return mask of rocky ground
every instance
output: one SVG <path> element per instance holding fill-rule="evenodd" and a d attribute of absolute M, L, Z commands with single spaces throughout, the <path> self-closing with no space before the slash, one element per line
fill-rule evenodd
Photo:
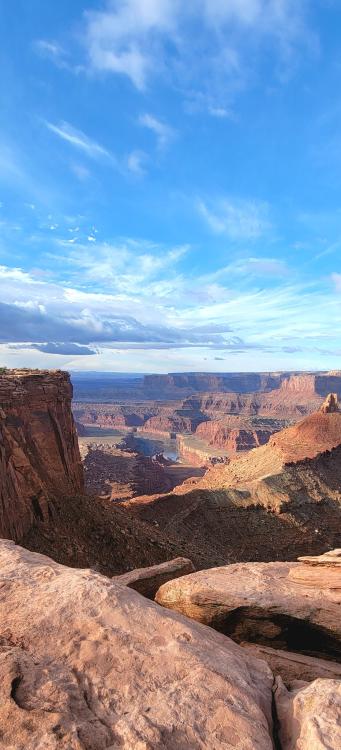
<path fill-rule="evenodd" d="M 341 549 L 323 557 L 290 564 L 240 565 L 187 574 L 185 561 L 173 561 L 175 579 L 170 578 L 172 566 L 167 566 L 168 581 L 156 592 L 156 604 L 130 588 L 134 581 L 140 585 L 165 574 L 165 565 L 110 580 L 91 570 L 73 570 L 4 540 L 0 541 L 0 608 L 1 744 L 9 750 L 99 750 L 119 747 L 125 750 L 276 750 L 338 750 L 341 744 L 340 625 L 339 621 Z"/>

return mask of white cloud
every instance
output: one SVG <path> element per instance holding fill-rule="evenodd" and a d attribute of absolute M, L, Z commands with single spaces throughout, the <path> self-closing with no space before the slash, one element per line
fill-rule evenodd
<path fill-rule="evenodd" d="M 159 34 L 170 33 L 174 26 L 177 14 L 178 0 L 124 0 L 117 3 L 108 2 L 106 11 L 93 11 L 86 13 L 87 28 L 86 33 L 86 39 L 90 63 L 93 69 L 126 75 L 139 90 L 144 89 L 155 65 L 155 56 L 157 44 L 157 38 Z M 154 47 L 154 55 L 151 48 Z"/>
<path fill-rule="evenodd" d="M 224 197 L 220 197 L 214 202 L 210 201 L 209 204 L 200 198 L 197 202 L 197 208 L 200 214 L 214 233 L 227 235 L 232 240 L 255 240 L 267 234 L 271 228 L 271 223 L 269 219 L 269 208 L 267 203 L 253 200 L 235 199 Z"/>
<path fill-rule="evenodd" d="M 113 155 L 106 149 L 95 141 L 91 139 L 83 132 L 75 128 L 67 122 L 63 122 L 58 125 L 46 121 L 46 127 L 60 138 L 64 140 L 74 147 L 86 153 L 89 157 L 94 159 L 103 158 L 107 159 L 111 161 L 115 161 Z"/>
<path fill-rule="evenodd" d="M 75 281 L 81 277 L 83 285 L 95 286 L 100 285 L 101 289 L 126 295 L 138 294 L 139 298 L 151 296 L 151 284 L 165 272 L 173 273 L 173 268 L 190 250 L 188 245 L 177 246 L 169 249 L 158 244 L 125 238 L 115 244 L 107 243 L 98 243 L 96 247 L 96 253 L 86 245 L 75 242 L 71 249 L 68 240 L 58 240 L 57 244 L 61 247 L 67 247 L 67 255 L 49 255 L 49 259 L 64 271 L 66 267 L 69 280 Z"/>
<path fill-rule="evenodd" d="M 77 353 L 76 344 L 83 346 L 82 357 L 87 355 L 85 347 L 113 350 L 131 351 L 130 363 L 134 365 L 133 352 L 137 350 L 165 352 L 162 362 L 166 362 L 170 348 L 178 351 L 176 361 L 187 369 L 190 362 L 193 370 L 211 352 L 223 356 L 224 351 L 242 358 L 249 352 L 259 353 L 259 370 L 272 351 L 272 365 L 295 352 L 296 368 L 301 353 L 309 368 L 320 356 L 339 355 L 338 333 L 341 323 L 341 311 L 339 293 L 341 289 L 341 274 L 333 274 L 334 290 L 328 286 L 291 283 L 280 274 L 284 266 L 280 259 L 251 257 L 235 261 L 205 277 L 192 272 L 191 278 L 179 271 L 178 265 L 190 250 L 187 246 L 168 248 L 149 242 L 127 239 L 114 244 L 82 245 L 71 246 L 66 242 L 67 254 L 46 258 L 52 277 L 44 277 L 42 272 L 39 278 L 19 268 L 0 266 L 0 342 L 35 343 L 47 355 Z M 22 362 L 28 362 L 27 354 L 22 352 Z M 257 276 L 261 276 L 261 284 L 257 285 Z"/>
<path fill-rule="evenodd" d="M 198 0 L 186 2 L 177 0 L 107 0 L 103 10 L 85 12 L 84 42 L 89 66 L 92 71 L 125 75 L 137 89 L 143 91 L 154 77 L 160 76 L 180 89 L 203 91 L 210 96 L 212 109 L 218 111 L 229 110 L 229 98 L 254 72 L 262 55 L 262 44 L 271 43 L 275 63 L 290 70 L 296 49 L 302 46 L 313 45 L 314 41 L 305 24 L 305 7 L 307 3 L 294 0 Z"/>
<path fill-rule="evenodd" d="M 148 113 L 145 113 L 140 116 L 138 121 L 140 125 L 152 131 L 155 135 L 157 139 L 157 144 L 159 149 L 165 148 L 176 135 L 176 131 L 171 127 L 167 124 L 161 121 L 154 116 Z"/>
<path fill-rule="evenodd" d="M 134 150 L 128 155 L 127 160 L 127 165 L 129 172 L 139 177 L 141 177 L 145 174 L 145 170 L 144 165 L 147 161 L 148 157 L 146 153 L 140 150 Z"/>
<path fill-rule="evenodd" d="M 35 50 L 43 57 L 50 58 L 54 62 L 61 67 L 67 67 L 66 60 L 66 53 L 60 44 L 54 41 L 46 40 L 42 39 L 38 40 L 34 43 Z"/>

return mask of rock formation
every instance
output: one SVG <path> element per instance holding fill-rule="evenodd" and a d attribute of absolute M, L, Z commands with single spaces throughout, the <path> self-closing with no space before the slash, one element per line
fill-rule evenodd
<path fill-rule="evenodd" d="M 279 386 L 283 379 L 289 375 L 289 373 L 247 373 L 173 373 L 166 375 L 144 375 L 143 386 L 145 390 L 149 390 L 153 393 L 157 392 L 163 395 L 173 391 L 195 393 L 208 391 L 217 392 L 230 392 L 245 393 L 270 390 Z"/>
<path fill-rule="evenodd" d="M 318 655 L 327 654 L 341 657 L 341 624 L 340 620 L 341 592 L 341 558 L 334 556 L 312 565 L 308 562 L 286 563 L 253 563 L 239 564 L 198 572 L 164 584 L 157 593 L 156 601 L 161 604 L 227 634 L 238 641 L 252 641 L 273 647 Z"/>
<path fill-rule="evenodd" d="M 268 664 L 274 674 L 280 676 L 284 684 L 290 689 L 295 687 L 297 681 L 311 682 L 319 678 L 341 680 L 341 664 L 334 661 L 310 656 L 294 652 L 281 650 L 258 644 L 245 642 L 240 644 L 256 658 L 264 659 Z"/>
<path fill-rule="evenodd" d="M 72 390 L 68 374 L 60 372 L 13 370 L 0 374 L 0 535 L 20 541 L 36 520 L 49 520 L 50 499 L 63 493 L 69 495 L 83 491 L 83 478 L 76 432 L 71 412 Z"/>
<path fill-rule="evenodd" d="M 163 563 L 146 568 L 139 569 L 135 569 L 125 574 L 116 577 L 114 580 L 133 589 L 149 599 L 153 600 L 160 586 L 170 580 L 187 575 L 195 570 L 192 562 L 185 558 L 176 558 Z"/>
<path fill-rule="evenodd" d="M 90 570 L 73 570 L 57 564 L 48 558 L 27 551 L 8 541 L 0 541 L 1 696 L 0 707 L 1 747 L 19 750 L 96 750 L 114 748 L 125 750 L 226 750 L 232 747 L 241 750 L 272 750 L 271 692 L 273 677 L 265 662 L 256 659 L 224 636 L 150 602 L 135 592 Z"/>
<path fill-rule="evenodd" d="M 211 468 L 197 485 L 203 487 L 230 487 L 255 490 L 255 483 L 280 474 L 291 464 L 296 464 L 307 459 L 312 459 L 326 451 L 330 451 L 341 444 L 341 412 L 335 411 L 333 404 L 333 395 L 327 398 L 328 406 L 323 405 L 322 409 L 309 415 L 295 424 L 272 435 L 267 444 L 233 458 L 226 467 Z"/>
<path fill-rule="evenodd" d="M 30 549 L 47 553 L 60 562 L 78 567 L 90 566 L 110 575 L 122 573 L 132 568 L 150 565 L 183 555 L 183 548 L 175 542 L 170 542 L 155 528 L 150 527 L 103 500 L 85 495 L 77 435 L 71 411 L 72 390 L 68 374 L 58 371 L 14 371 L 0 374 L 0 535 L 21 542 Z"/>
<path fill-rule="evenodd" d="M 254 448 L 267 443 L 274 432 L 276 432 L 284 427 L 283 421 L 271 420 L 266 420 L 262 421 L 259 417 L 255 420 L 237 415 L 227 415 L 217 420 L 213 419 L 209 421 L 201 422 L 195 431 L 195 435 L 208 441 L 209 445 L 225 448 L 230 453 L 234 453 L 240 451 L 250 450 Z"/>
<path fill-rule="evenodd" d="M 280 678 L 276 678 L 275 703 L 279 729 L 278 736 L 281 750 L 336 750 L 341 747 L 341 681 L 330 679 L 318 679 L 308 685 L 298 686 L 291 691 L 286 690 Z"/>
<path fill-rule="evenodd" d="M 238 461 L 232 459 L 228 465 L 219 464 L 212 468 L 199 480 L 188 480 L 169 494 L 135 498 L 124 505 L 136 517 L 158 527 L 168 538 L 181 545 L 184 554 L 192 559 L 197 569 L 241 561 L 295 560 L 301 555 L 318 554 L 332 547 L 341 547 L 341 445 L 310 458 L 283 465 L 281 455 L 265 452 L 269 445 L 256 449 Z M 325 416 L 340 419 L 340 415 L 333 414 Z M 241 475 L 239 463 L 244 471 Z"/>
<path fill-rule="evenodd" d="M 320 411 L 325 414 L 339 412 L 338 396 L 334 393 L 330 393 L 326 398 L 323 404 L 320 408 Z"/>

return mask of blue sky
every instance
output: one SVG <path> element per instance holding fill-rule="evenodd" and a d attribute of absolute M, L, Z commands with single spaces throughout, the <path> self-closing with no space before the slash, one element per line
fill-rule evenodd
<path fill-rule="evenodd" d="M 100 0 L 11 0 L 0 0 L 1 67 L 0 75 L 0 365 L 124 371 L 341 369 L 341 40 L 341 5 L 333 0 Z"/>

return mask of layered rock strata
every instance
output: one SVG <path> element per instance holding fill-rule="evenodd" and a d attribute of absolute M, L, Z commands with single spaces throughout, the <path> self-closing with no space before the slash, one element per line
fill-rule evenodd
<path fill-rule="evenodd" d="M 76 430 L 71 411 L 72 388 L 68 374 L 60 371 L 39 371 L 11 370 L 0 375 L 0 535 L 20 541 L 36 521 L 47 521 L 51 512 L 50 499 L 63 493 L 69 495 L 83 491 L 83 477 Z"/>

